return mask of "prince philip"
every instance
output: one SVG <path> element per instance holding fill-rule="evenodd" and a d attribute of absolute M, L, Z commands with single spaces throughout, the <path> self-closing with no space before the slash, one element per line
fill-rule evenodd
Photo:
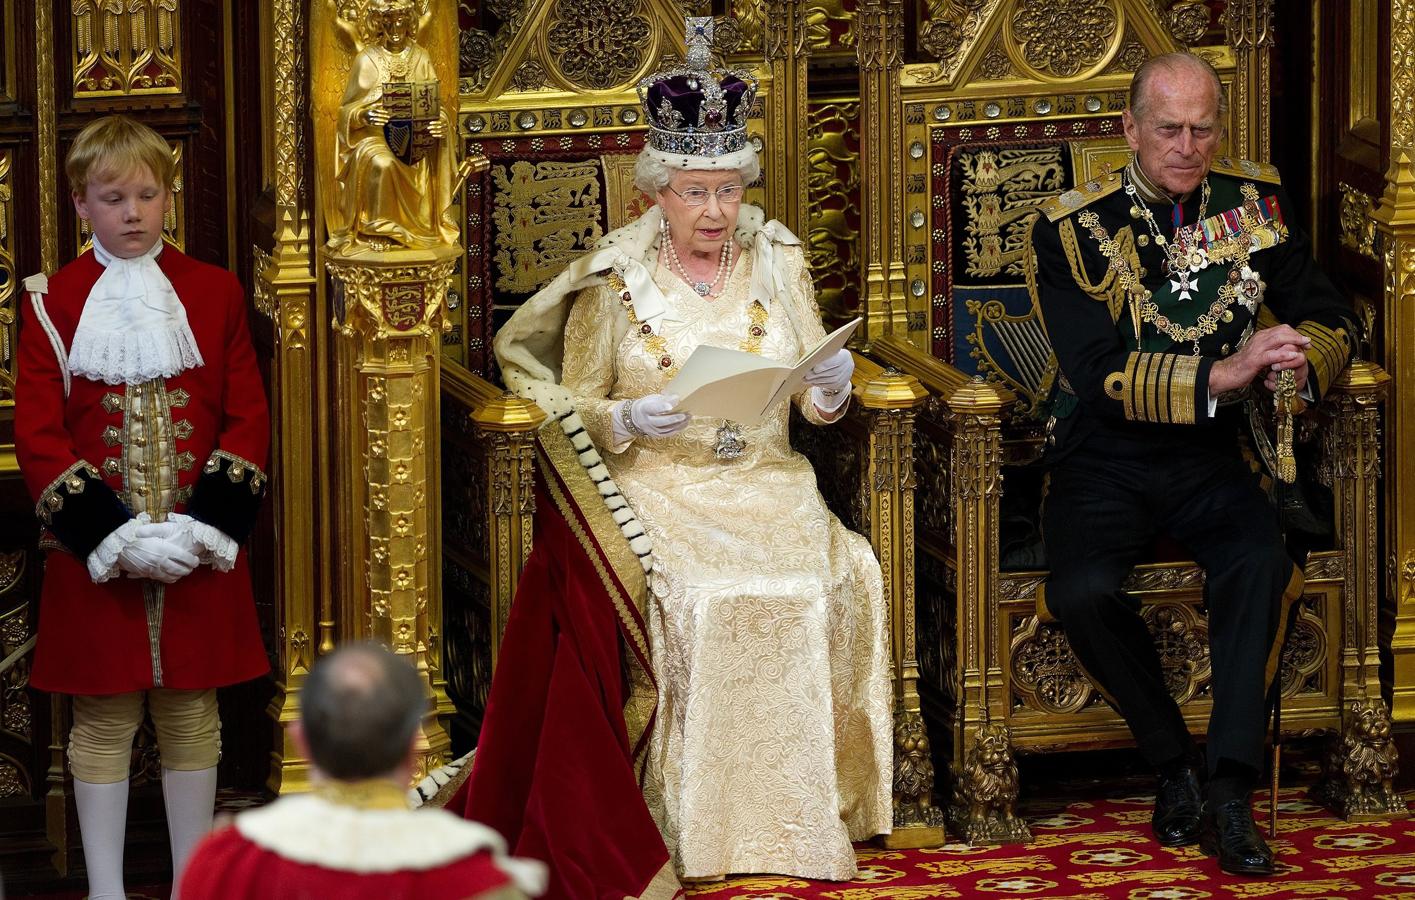
<path fill-rule="evenodd" d="M 1176 52 L 1149 60 L 1135 75 L 1122 125 L 1133 155 L 1128 165 L 1048 201 L 1033 230 L 1041 310 L 1060 368 L 1046 455 L 1050 481 L 1042 521 L 1051 573 L 1044 588 L 1044 607 L 1060 622 L 1079 663 L 1126 720 L 1142 753 L 1159 773 L 1153 832 L 1166 847 L 1198 843 L 1229 873 L 1271 875 L 1274 859 L 1252 820 L 1248 795 L 1260 776 L 1268 688 L 1276 671 L 1281 627 L 1289 604 L 1302 594 L 1303 576 L 1286 551 L 1277 515 L 1240 450 L 1243 400 L 1259 400 L 1276 387 L 1279 372 L 1291 369 L 1298 391 L 1317 401 L 1348 361 L 1357 334 L 1350 309 L 1314 261 L 1273 166 L 1218 156 L 1227 104 L 1218 77 L 1206 61 Z M 1205 570 L 1213 701 L 1204 762 L 1164 681 L 1157 651 L 1124 580 L 1162 532 L 1177 540 Z"/>

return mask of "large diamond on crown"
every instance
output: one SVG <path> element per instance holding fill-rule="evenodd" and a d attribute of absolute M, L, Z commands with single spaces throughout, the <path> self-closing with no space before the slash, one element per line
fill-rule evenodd
<path fill-rule="evenodd" d="M 758 86 L 756 78 L 746 71 L 710 67 L 713 23 L 710 17 L 688 17 L 686 21 L 687 57 L 684 65 L 655 73 L 643 79 L 637 87 L 650 128 L 649 145 L 666 153 L 713 157 L 735 152 L 747 144 L 746 123 Z"/>

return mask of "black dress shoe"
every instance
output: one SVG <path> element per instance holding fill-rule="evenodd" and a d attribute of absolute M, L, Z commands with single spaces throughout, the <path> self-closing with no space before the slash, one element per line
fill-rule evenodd
<path fill-rule="evenodd" d="M 1206 804 L 1203 811 L 1200 838 L 1201 850 L 1208 855 L 1217 855 L 1220 868 L 1230 874 L 1257 876 L 1266 876 L 1274 874 L 1274 862 L 1272 852 L 1261 836 L 1253 819 L 1247 797 L 1229 800 L 1214 806 Z"/>
<path fill-rule="evenodd" d="M 1186 766 L 1174 774 L 1160 777 L 1152 819 L 1152 826 L 1156 839 L 1162 846 L 1173 847 L 1194 844 L 1199 837 L 1202 800 L 1196 767 Z"/>

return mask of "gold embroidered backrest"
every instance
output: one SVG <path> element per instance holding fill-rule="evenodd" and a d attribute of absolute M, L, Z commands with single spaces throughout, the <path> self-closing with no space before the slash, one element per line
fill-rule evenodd
<path fill-rule="evenodd" d="M 472 176 L 462 198 L 463 239 L 467 252 L 457 286 L 459 305 L 444 344 L 444 357 L 496 381 L 491 343 L 496 330 L 519 305 L 606 234 L 642 214 L 654 201 L 634 186 L 635 158 L 644 145 L 646 124 L 635 87 L 641 78 L 663 66 L 665 55 L 682 57 L 684 22 L 681 7 L 667 0 L 650 0 L 624 5 L 622 19 L 612 22 L 586 18 L 603 14 L 603 6 L 539 0 L 519 6 L 511 22 L 469 12 L 463 3 L 461 132 L 466 154 L 485 156 L 490 167 Z M 771 73 L 756 69 L 760 86 L 747 122 L 749 137 L 762 154 L 763 180 L 746 191 L 745 202 L 762 205 L 770 199 L 765 187 L 786 154 L 779 141 L 765 139 L 773 98 Z M 751 68 L 757 58 L 726 57 L 732 66 Z"/>
<path fill-rule="evenodd" d="M 1199 3 L 1178 3 L 1163 20 L 1150 3 L 1119 0 L 1079 3 L 1062 0 L 1024 0 L 1014 3 L 931 3 L 919 30 L 921 51 L 937 61 L 903 66 L 900 84 L 904 126 L 901 207 L 910 342 L 965 373 L 1004 384 L 1018 396 L 1017 416 L 1034 413 L 1048 385 L 1051 353 L 1029 289 L 1028 228 L 1041 202 L 1111 167 L 1122 167 L 1130 155 L 1120 126 L 1132 73 L 1149 57 L 1189 46 L 1214 65 L 1230 97 L 1228 146 L 1236 154 L 1256 136 L 1247 124 L 1253 103 L 1230 50 Z"/>

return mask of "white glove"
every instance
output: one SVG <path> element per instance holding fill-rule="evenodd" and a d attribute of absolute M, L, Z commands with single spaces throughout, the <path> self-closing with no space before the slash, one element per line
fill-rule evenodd
<path fill-rule="evenodd" d="M 625 400 L 615 407 L 613 419 L 616 435 L 621 441 L 633 436 L 660 438 L 672 436 L 684 430 L 691 420 L 691 414 L 673 411 L 680 398 L 672 395 L 652 394 L 633 400 Z"/>
<path fill-rule="evenodd" d="M 154 536 L 137 536 L 119 551 L 118 565 L 131 576 L 150 579 L 170 584 L 190 573 L 199 563 L 198 557 L 168 540 Z"/>
<path fill-rule="evenodd" d="M 848 349 L 842 349 L 833 356 L 819 363 L 809 371 L 804 381 L 814 388 L 812 399 L 817 407 L 825 412 L 833 412 L 841 407 L 849 396 L 849 389 L 854 368 L 853 355 Z"/>
<path fill-rule="evenodd" d="M 190 528 L 175 521 L 140 525 L 136 532 L 137 538 L 159 538 L 200 559 L 207 551 L 207 547 L 194 537 Z"/>

